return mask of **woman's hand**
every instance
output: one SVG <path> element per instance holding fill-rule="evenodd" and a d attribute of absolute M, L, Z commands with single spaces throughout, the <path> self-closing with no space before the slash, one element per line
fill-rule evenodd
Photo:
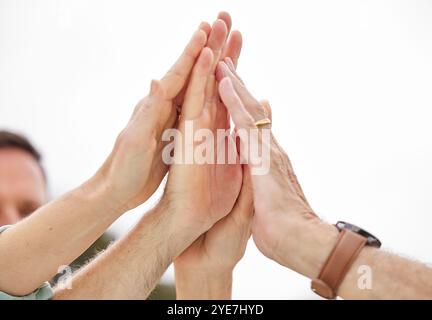
<path fill-rule="evenodd" d="M 196 60 L 207 42 L 208 23 L 202 23 L 189 42 L 178 60 L 160 81 L 153 80 L 151 84 L 150 93 L 138 103 L 129 122 L 120 134 L 110 155 L 92 180 L 103 181 L 103 183 L 113 196 L 118 205 L 122 207 L 123 211 L 131 209 L 139 205 L 149 198 L 157 188 L 167 171 L 167 165 L 163 163 L 161 154 L 165 145 L 161 137 L 164 130 L 175 126 L 177 119 L 177 105 L 181 104 L 184 90 L 188 83 L 188 79 Z"/>

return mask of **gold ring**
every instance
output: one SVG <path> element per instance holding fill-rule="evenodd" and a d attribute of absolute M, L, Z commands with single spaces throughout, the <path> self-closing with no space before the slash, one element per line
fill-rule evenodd
<path fill-rule="evenodd" d="M 264 126 L 270 124 L 271 124 L 271 120 L 268 118 L 264 118 L 255 122 L 255 126 L 259 127 Z"/>

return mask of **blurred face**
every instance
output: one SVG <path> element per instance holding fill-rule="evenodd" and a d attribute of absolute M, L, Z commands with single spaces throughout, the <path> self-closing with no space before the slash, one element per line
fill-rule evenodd
<path fill-rule="evenodd" d="M 0 226 L 7 224 L 13 224 L 29 215 L 44 203 L 46 195 L 45 183 L 42 171 L 36 160 L 28 153 L 22 150 L 11 148 L 0 148 Z"/>

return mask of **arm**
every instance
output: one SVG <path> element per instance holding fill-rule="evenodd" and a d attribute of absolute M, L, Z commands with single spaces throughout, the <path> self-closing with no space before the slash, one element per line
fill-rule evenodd
<path fill-rule="evenodd" d="M 243 175 L 242 188 L 233 209 L 228 215 L 220 220 L 202 235 L 177 258 L 174 263 L 177 299 L 231 299 L 233 270 L 235 266 L 242 257 L 246 248 L 247 242 L 250 237 L 250 226 L 253 213 L 252 195 L 249 175 Z M 242 39 L 240 32 L 233 31 L 228 42 L 223 55 L 237 62 L 241 51 Z M 227 118 L 226 109 L 217 99 L 217 91 L 214 91 L 211 100 L 216 108 L 225 112 L 222 118 Z M 227 34 L 231 31 L 231 17 L 225 13 L 220 13 L 218 18 L 224 20 L 227 27 Z M 227 127 L 223 122 L 216 126 L 223 128 Z M 221 163 L 215 165 L 224 167 Z M 214 78 L 211 86 L 215 85 Z M 218 54 L 216 49 L 213 54 Z"/>
<path fill-rule="evenodd" d="M 54 299 L 146 299 L 153 289 L 162 275 L 176 256 L 190 244 L 202 231 L 199 227 L 188 229 L 180 228 L 186 223 L 180 220 L 184 216 L 174 212 L 163 201 L 143 217 L 139 222 L 125 237 L 109 248 L 88 265 L 76 273 L 72 280 L 72 289 L 59 289 L 55 291 Z"/>
<path fill-rule="evenodd" d="M 335 227 L 319 219 L 310 206 L 298 182 L 288 157 L 271 133 L 267 141 L 264 134 L 259 140 L 252 141 L 269 152 L 266 155 L 270 164 L 268 173 L 263 175 L 252 175 L 252 182 L 254 193 L 255 214 L 252 229 L 254 240 L 257 246 L 263 254 L 283 265 L 312 279 L 316 278 L 335 244 L 339 232 Z M 432 269 L 422 264 L 399 257 L 374 248 L 365 247 L 354 262 L 339 288 L 338 294 L 343 298 L 356 299 L 399 299 L 432 298 Z M 222 99 L 238 127 L 247 130 L 257 130 L 255 122 L 266 117 L 262 110 L 261 104 L 254 99 L 236 73 L 232 62 L 227 59 L 226 63 L 219 63 L 217 76 L 220 81 L 219 90 Z M 372 281 L 370 289 L 363 289 L 358 284 L 360 279 L 359 266 L 370 266 Z M 261 130 L 270 130 L 269 125 Z"/>
<path fill-rule="evenodd" d="M 108 226 L 124 212 L 124 208 L 117 204 L 107 184 L 100 177 L 95 177 L 79 187 L 36 211 L 33 215 L 7 230 L 0 235 L 0 256 L 8 258 L 0 259 L 0 290 L 15 295 L 25 295 L 33 291 L 58 272 L 58 268 L 62 265 L 67 265 L 83 252 L 105 231 Z"/>
<path fill-rule="evenodd" d="M 59 266 L 69 264 L 95 241 L 111 223 L 126 211 L 135 207 L 144 202 L 156 189 L 167 172 L 167 167 L 161 160 L 161 154 L 164 146 L 161 136 L 164 129 L 172 127 L 177 119 L 175 104 L 179 97 L 199 54 L 204 46 L 207 38 L 206 31 L 199 29 L 194 34 L 183 53 L 167 74 L 159 81 L 153 81 L 149 95 L 138 103 L 129 122 L 118 137 L 112 152 L 94 177 L 80 187 L 58 199 L 40 208 L 28 218 L 5 231 L 0 237 L 0 257 L 8 257 L 0 260 L 0 290 L 13 295 L 22 296 L 34 291 L 44 282 L 52 278 L 57 272 Z"/>
<path fill-rule="evenodd" d="M 338 295 L 346 299 L 432 299 L 432 268 L 420 263 L 406 259 L 377 248 L 365 247 L 356 259 L 339 287 Z M 312 279 L 317 277 L 327 257 L 333 248 L 338 234 L 336 228 L 323 222 L 316 222 L 307 226 L 299 224 L 291 226 L 287 223 L 281 224 L 280 228 L 289 227 L 287 234 L 291 233 L 292 228 L 300 228 L 305 231 L 303 235 L 297 234 L 296 240 L 289 236 L 283 239 L 279 248 L 275 249 L 274 258 L 282 265 L 293 268 L 293 260 L 300 260 L 299 255 L 303 257 L 302 262 L 297 265 L 294 270 Z M 370 289 L 362 286 L 362 275 L 370 276 Z M 293 245 L 295 241 L 302 243 L 307 250 L 303 250 Z M 370 268 L 370 274 L 364 274 L 363 266 Z M 294 252 L 294 257 L 288 257 L 283 252 Z"/>
<path fill-rule="evenodd" d="M 208 208 L 208 203 L 202 203 L 202 206 L 195 207 L 196 201 L 190 199 L 191 195 L 200 190 L 207 193 L 202 186 L 207 177 L 207 171 L 203 170 L 203 166 L 175 164 L 170 169 L 169 178 L 161 204 L 144 217 L 128 235 L 106 251 L 74 276 L 72 280 L 72 290 L 60 289 L 56 291 L 55 299 L 120 299 L 129 298 L 142 299 L 146 298 L 170 263 L 188 246 L 203 233 L 215 222 L 211 214 L 203 214 L 202 207 Z M 208 42 L 209 47 L 204 48 L 194 66 L 186 92 L 182 109 L 182 115 L 193 113 L 196 108 L 203 108 L 205 101 L 206 81 L 214 71 L 213 50 L 220 51 L 225 42 L 226 36 L 226 26 L 223 21 L 218 20 L 211 29 Z M 186 172 L 196 178 L 191 182 L 184 178 Z M 199 115 L 197 121 L 202 121 Z"/>

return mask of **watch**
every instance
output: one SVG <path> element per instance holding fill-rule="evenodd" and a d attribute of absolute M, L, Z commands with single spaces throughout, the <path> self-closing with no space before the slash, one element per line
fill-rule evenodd
<path fill-rule="evenodd" d="M 312 280 L 311 288 L 314 292 L 323 297 L 329 299 L 335 299 L 337 296 L 337 292 L 340 285 L 355 259 L 362 250 L 364 246 L 381 247 L 381 242 L 374 236 L 370 233 L 350 223 L 338 221 L 335 226 L 340 232 L 335 246 L 323 266 L 317 278 Z"/>

